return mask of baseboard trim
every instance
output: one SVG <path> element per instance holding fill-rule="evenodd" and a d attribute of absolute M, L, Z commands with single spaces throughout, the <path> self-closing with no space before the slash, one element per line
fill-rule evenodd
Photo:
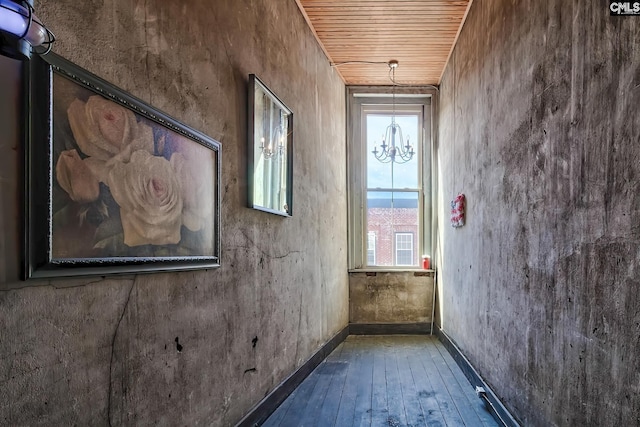
<path fill-rule="evenodd" d="M 434 325 L 435 334 L 442 343 L 461 369 L 474 388 L 478 386 L 484 388 L 484 396 L 479 395 L 479 399 L 483 397 L 489 410 L 497 421 L 503 425 L 509 427 L 520 427 L 520 425 L 488 386 L 478 373 L 447 334 L 443 332 L 439 326 Z"/>
<path fill-rule="evenodd" d="M 431 323 L 419 323 L 353 323 L 349 324 L 349 335 L 393 335 L 397 334 L 420 335 L 429 335 L 431 330 Z"/>
<path fill-rule="evenodd" d="M 349 325 L 347 325 L 325 344 L 315 353 L 299 368 L 276 387 L 263 399 L 242 419 L 236 425 L 236 427 L 253 427 L 261 425 L 278 407 L 298 386 L 338 345 L 344 341 L 349 334 Z"/>

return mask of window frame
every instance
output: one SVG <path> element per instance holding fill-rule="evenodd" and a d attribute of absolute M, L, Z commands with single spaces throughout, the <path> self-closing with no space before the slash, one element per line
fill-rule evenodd
<path fill-rule="evenodd" d="M 432 254 L 435 217 L 433 187 L 435 179 L 435 169 L 432 161 L 435 144 L 435 117 L 437 105 L 437 92 L 435 88 L 427 87 L 395 87 L 395 101 L 397 112 L 407 106 L 420 106 L 422 110 L 422 141 L 418 153 L 420 160 L 418 168 L 421 178 L 418 202 L 419 219 L 418 231 L 414 237 L 414 251 L 417 251 L 418 265 L 404 266 L 373 266 L 367 264 L 367 193 L 366 142 L 363 137 L 366 115 L 363 111 L 375 111 L 376 106 L 393 106 L 392 87 L 370 86 L 347 86 L 347 112 L 348 130 L 347 135 L 348 217 L 349 271 L 373 270 L 378 271 L 416 270 L 420 268 L 419 264 L 420 252 L 430 255 L 434 258 Z M 395 237 L 393 259 L 395 265 Z"/>

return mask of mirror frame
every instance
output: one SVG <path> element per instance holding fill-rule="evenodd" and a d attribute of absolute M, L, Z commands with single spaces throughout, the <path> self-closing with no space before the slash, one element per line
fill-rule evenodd
<path fill-rule="evenodd" d="M 293 125 L 293 112 L 254 74 L 250 74 L 248 88 L 248 204 L 250 208 L 291 218 L 293 214 Z M 284 154 L 284 160 L 279 164 L 286 169 L 282 173 L 278 173 L 279 177 L 270 187 L 272 191 L 280 192 L 283 184 L 285 194 L 280 196 L 280 201 L 285 203 L 278 207 L 262 202 L 256 193 L 260 188 L 265 186 L 264 180 L 259 180 L 256 170 L 259 166 L 277 159 L 282 159 Z M 269 119 L 268 133 L 265 127 L 266 117 L 271 117 L 271 112 L 264 109 L 266 99 L 271 107 L 280 113 L 278 120 L 280 125 L 273 127 L 274 118 Z M 272 143 L 277 130 L 280 134 L 281 144 L 274 149 Z M 258 99 L 256 93 L 263 93 L 263 100 Z M 283 115 L 285 122 L 285 128 L 283 132 L 282 128 Z M 269 155 L 258 154 L 264 153 L 266 148 Z M 258 129 L 259 125 L 263 129 Z"/>

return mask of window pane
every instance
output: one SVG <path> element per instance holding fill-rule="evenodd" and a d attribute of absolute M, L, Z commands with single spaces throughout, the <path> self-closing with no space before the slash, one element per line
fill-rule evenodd
<path fill-rule="evenodd" d="M 413 237 L 413 234 L 409 233 L 396 233 L 396 265 L 414 265 Z"/>
<path fill-rule="evenodd" d="M 375 232 L 368 232 L 367 237 L 367 265 L 372 266 L 376 265 L 376 236 Z"/>
<path fill-rule="evenodd" d="M 375 265 L 380 266 L 408 265 L 418 266 L 417 252 L 418 248 L 414 248 L 414 236 L 419 235 L 418 224 L 419 219 L 418 202 L 418 191 L 404 192 L 393 192 L 367 191 L 367 233 L 375 233 Z M 396 253 L 398 249 L 403 252 L 400 259 Z M 396 244 L 402 244 L 398 248 Z"/>
<path fill-rule="evenodd" d="M 396 123 L 400 126 L 402 134 L 402 142 L 397 134 L 396 146 L 407 144 L 407 138 L 416 153 L 411 160 L 402 164 L 393 162 L 383 163 L 378 160 L 373 153 L 375 148 L 380 153 L 383 137 L 386 144 L 390 145 L 390 137 L 385 138 L 384 135 L 391 122 L 392 114 L 366 114 L 367 167 L 367 188 L 387 188 L 391 189 L 418 188 L 418 149 L 419 141 L 418 137 L 419 119 L 418 115 L 396 115 Z"/>

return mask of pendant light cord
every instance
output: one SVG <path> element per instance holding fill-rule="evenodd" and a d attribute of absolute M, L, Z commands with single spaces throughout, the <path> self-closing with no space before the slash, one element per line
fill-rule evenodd
<path fill-rule="evenodd" d="M 395 85 L 396 87 L 395 78 L 395 67 L 390 67 L 390 71 L 392 75 L 391 80 L 393 85 L 392 88 L 392 110 L 393 112 L 392 121 L 395 125 Z"/>

